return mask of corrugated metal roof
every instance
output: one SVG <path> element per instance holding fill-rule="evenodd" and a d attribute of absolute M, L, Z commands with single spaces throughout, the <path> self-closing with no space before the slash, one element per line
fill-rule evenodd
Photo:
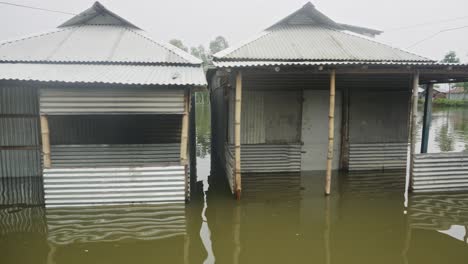
<path fill-rule="evenodd" d="M 143 31 L 134 25 L 103 7 L 100 3 L 96 2 L 92 7 L 77 15 L 55 29 L 47 32 L 17 39 L 0 42 L 0 79 L 54 82 L 72 82 L 130 84 L 163 85 L 205 85 L 206 81 L 203 69 L 201 67 L 202 61 L 170 44 L 163 44 L 153 40 Z"/>
<path fill-rule="evenodd" d="M 112 25 L 81 25 L 77 26 L 61 28 L 37 35 L 10 41 L 0 43 L 0 61 L 9 62 L 33 62 L 102 63 L 145 63 L 168 64 L 201 64 L 200 60 L 185 52 L 169 44 L 162 44 L 155 41 L 148 37 L 144 31 L 128 27 Z"/>
<path fill-rule="evenodd" d="M 40 64 L 18 63 L 0 63 L 0 79 L 9 80 L 56 82 L 79 83 L 99 83 L 122 84 L 157 85 L 206 85 L 206 81 L 204 72 L 201 66 L 157 66 L 153 65 L 149 66 L 133 65 L 106 65 L 84 64 Z"/>
<path fill-rule="evenodd" d="M 314 25 L 284 25 L 280 27 L 276 27 L 262 33 L 249 42 L 229 48 L 214 55 L 216 61 L 229 60 L 271 60 L 314 61 L 367 61 L 420 62 L 432 62 L 430 59 L 388 46 L 363 36 L 325 27 Z"/>
<path fill-rule="evenodd" d="M 276 66 L 328 66 L 351 65 L 377 65 L 388 66 L 392 65 L 413 66 L 424 66 L 437 68 L 444 67 L 451 67 L 455 68 L 460 67 L 468 67 L 468 64 L 445 63 L 429 62 L 409 62 L 387 61 L 320 61 L 278 61 L 280 60 L 272 61 L 267 61 L 255 60 L 253 61 L 214 61 L 214 66 L 221 68 L 246 67 Z"/>

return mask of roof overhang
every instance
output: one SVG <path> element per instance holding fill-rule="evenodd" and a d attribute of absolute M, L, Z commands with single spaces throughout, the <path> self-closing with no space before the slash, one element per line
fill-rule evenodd
<path fill-rule="evenodd" d="M 22 63 L 0 63 L 0 80 L 32 81 L 47 82 L 82 83 L 121 84 L 130 85 L 173 85 L 206 86 L 206 80 L 202 66 L 175 66 L 153 65 L 149 66 L 139 65 L 110 65 L 88 64 L 44 64 Z"/>
<path fill-rule="evenodd" d="M 332 69 L 336 70 L 337 74 L 378 74 L 382 75 L 391 74 L 400 74 L 404 75 L 413 74 L 416 72 L 420 73 L 420 84 L 433 83 L 445 83 L 468 82 L 468 64 L 443 63 L 427 62 L 371 62 L 349 61 L 254 61 L 215 61 L 214 64 L 217 68 L 217 71 L 223 71 L 227 72 L 234 71 L 265 72 L 286 72 L 321 73 L 326 74 Z M 207 74 L 211 77 L 216 70 L 210 69 Z"/>

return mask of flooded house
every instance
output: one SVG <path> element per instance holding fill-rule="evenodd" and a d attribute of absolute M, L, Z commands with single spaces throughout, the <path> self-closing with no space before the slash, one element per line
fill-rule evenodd
<path fill-rule="evenodd" d="M 42 182 L 46 207 L 163 202 L 182 202 L 190 198 L 189 184 L 188 139 L 190 96 L 193 91 L 204 87 L 206 81 L 200 60 L 168 44 L 156 42 L 138 27 L 96 2 L 92 7 L 66 21 L 53 30 L 0 43 L 0 176 L 2 180 L 32 177 Z"/>
<path fill-rule="evenodd" d="M 447 153 L 425 154 L 428 141 L 428 128 L 430 124 L 430 106 L 425 108 L 422 155 L 415 147 L 418 88 L 422 84 L 430 97 L 434 83 L 462 82 L 468 80 L 468 66 L 461 64 L 446 64 L 377 42 L 373 37 L 383 33 L 378 30 L 336 22 L 319 11 L 309 2 L 300 9 L 244 42 L 235 45 L 214 55 L 214 68 L 207 72 L 212 104 L 213 155 L 224 167 L 232 191 L 239 199 L 243 182 L 248 181 L 252 174 L 263 173 L 262 182 L 266 185 L 279 174 L 312 170 L 323 171 L 326 176 L 325 193 L 330 193 L 331 174 L 338 170 L 360 171 L 379 170 L 403 170 L 410 166 L 411 188 L 416 191 L 453 190 L 468 187 L 468 153 Z"/>

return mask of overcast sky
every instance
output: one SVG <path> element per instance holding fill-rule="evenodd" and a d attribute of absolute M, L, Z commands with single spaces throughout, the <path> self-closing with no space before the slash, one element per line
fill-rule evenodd
<path fill-rule="evenodd" d="M 156 40 L 167 41 L 173 38 L 180 38 L 188 47 L 202 44 L 207 45 L 209 41 L 218 35 L 224 35 L 232 45 L 261 31 L 299 8 L 307 2 L 306 0 L 285 0 L 281 1 L 263 0 L 175 0 L 168 1 L 155 0 L 101 0 L 100 2 L 108 8 L 151 34 Z M 352 0 L 316 0 L 311 2 L 322 12 L 337 22 L 369 27 L 386 31 L 376 40 L 438 60 L 449 50 L 455 50 L 463 62 L 468 62 L 468 0 Z M 4 5 L 0 5 L 0 40 L 52 29 L 72 16 Z M 90 7 L 94 1 L 88 0 L 6 0 L 14 3 L 64 11 L 74 13 L 78 13 Z M 442 30 L 465 26 L 465 28 L 441 33 L 413 47 L 408 47 Z M 401 30 L 394 29 L 425 23 L 427 25 Z M 454 21 L 436 22 L 456 18 L 461 18 Z"/>

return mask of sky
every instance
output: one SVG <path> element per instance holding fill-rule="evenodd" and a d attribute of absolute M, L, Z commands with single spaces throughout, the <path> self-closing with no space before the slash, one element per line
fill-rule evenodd
<path fill-rule="evenodd" d="M 174 38 L 180 39 L 188 46 L 208 45 L 209 41 L 220 35 L 225 36 L 231 45 L 249 38 L 303 6 L 308 0 L 173 0 L 169 1 L 155 0 L 101 0 L 100 2 L 109 9 L 148 32 L 154 39 L 166 42 Z M 313 0 L 312 3 L 322 12 L 337 22 L 378 29 L 385 32 L 375 40 L 437 60 L 441 59 L 450 50 L 455 51 L 462 61 L 468 63 L 468 0 L 352 0 Z M 0 40 L 13 38 L 37 32 L 42 32 L 54 28 L 72 16 L 70 15 L 40 11 L 0 4 Z M 75 13 L 79 13 L 92 5 L 94 0 L 7 0 L 7 2 Z M 460 27 L 464 28 L 435 34 L 440 31 Z M 421 25 L 416 27 L 406 28 L 414 25 Z"/>

